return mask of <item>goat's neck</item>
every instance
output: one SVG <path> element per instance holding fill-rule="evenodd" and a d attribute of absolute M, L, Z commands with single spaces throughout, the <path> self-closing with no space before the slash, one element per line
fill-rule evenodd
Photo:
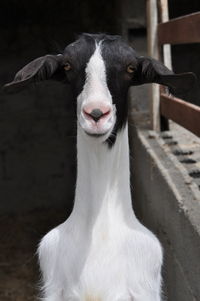
<path fill-rule="evenodd" d="M 72 215 L 89 223 L 94 223 L 97 218 L 102 214 L 102 217 L 109 213 L 109 216 L 116 216 L 118 220 L 121 219 L 126 220 L 133 217 L 132 213 L 129 172 L 129 157 L 128 134 L 127 126 L 117 134 L 116 142 L 110 149 L 106 143 L 100 143 L 94 139 L 87 139 L 87 138 L 80 128 L 78 128 L 77 143 L 77 153 L 78 159 L 77 179 L 74 208 Z"/>

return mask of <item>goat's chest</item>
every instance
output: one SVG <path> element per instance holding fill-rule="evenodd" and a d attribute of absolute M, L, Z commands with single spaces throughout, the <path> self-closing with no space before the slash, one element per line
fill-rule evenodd
<path fill-rule="evenodd" d="M 71 279 L 71 284 L 69 284 L 69 290 L 66 291 L 66 300 L 71 295 L 73 300 L 95 301 L 110 300 L 120 300 L 119 297 L 127 295 L 127 277 L 128 261 L 125 254 L 126 252 L 126 247 L 119 237 L 115 236 L 111 229 L 106 229 L 103 227 L 100 232 L 99 229 L 90 235 L 85 238 L 85 243 L 82 242 L 79 246 L 79 258 L 73 259 L 70 255 L 67 259 L 74 263 L 70 266 L 73 275 L 73 279 Z M 66 279 L 66 283 L 69 283 Z"/>
<path fill-rule="evenodd" d="M 97 224 L 91 231 L 81 228 L 74 230 L 69 228 L 65 225 L 57 229 L 57 245 L 52 246 L 56 252 L 49 253 L 51 246 L 47 247 L 48 243 L 46 237 L 46 247 L 44 257 L 49 259 L 49 264 L 43 267 L 43 273 L 51 276 L 47 283 L 52 284 L 52 289 L 59 287 L 62 292 L 63 300 L 78 301 L 108 301 L 106 300 L 121 301 L 130 300 L 130 292 L 140 292 L 141 288 L 147 283 L 153 286 L 154 279 L 159 271 L 162 259 L 162 254 L 160 246 L 154 237 L 142 231 L 132 229 L 123 224 L 115 223 L 115 225 L 107 224 L 101 226 Z"/>

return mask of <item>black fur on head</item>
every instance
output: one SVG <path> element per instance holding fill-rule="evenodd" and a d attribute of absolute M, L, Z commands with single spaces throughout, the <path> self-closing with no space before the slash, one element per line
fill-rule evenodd
<path fill-rule="evenodd" d="M 175 74 L 166 67 L 160 62 L 151 58 L 138 56 L 134 49 L 125 43 L 120 36 L 116 36 L 103 34 L 82 34 L 76 41 L 65 48 L 62 54 L 54 55 L 48 55 L 38 58 L 31 62 L 19 71 L 12 82 L 5 85 L 4 88 L 5 92 L 13 93 L 24 88 L 31 83 L 51 79 L 62 81 L 71 86 L 75 98 L 79 95 L 83 88 L 85 81 L 85 70 L 88 62 L 95 50 L 97 44 L 101 42 L 101 52 L 106 68 L 107 84 L 112 96 L 113 102 L 116 106 L 117 111 L 117 119 L 114 130 L 114 135 L 121 129 L 126 122 L 127 118 L 127 94 L 129 86 L 141 85 L 147 83 L 156 83 L 168 86 L 170 91 L 174 94 L 191 89 L 195 81 L 195 75 L 191 73 Z M 67 71 L 65 69 L 66 64 L 70 64 L 71 69 Z M 132 72 L 128 72 L 127 69 L 130 65 Z"/>

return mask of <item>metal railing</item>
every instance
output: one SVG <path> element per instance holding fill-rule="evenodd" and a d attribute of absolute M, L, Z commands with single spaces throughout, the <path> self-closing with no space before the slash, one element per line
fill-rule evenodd
<path fill-rule="evenodd" d="M 196 43 L 200 43 L 200 12 L 195 13 L 177 18 L 168 20 L 168 0 L 147 0 L 147 6 L 148 34 L 149 55 L 153 56 L 157 59 L 161 59 L 170 69 L 171 61 L 170 45 Z M 159 130 L 163 127 L 161 123 L 162 117 L 167 124 L 166 120 L 170 119 L 182 126 L 196 135 L 200 137 L 200 107 L 178 98 L 172 96 L 165 93 L 163 89 L 159 89 L 154 86 L 151 92 L 151 122 L 153 130 Z M 155 52 L 155 48 L 157 48 L 156 52 Z M 154 54 L 156 53 L 156 58 Z"/>

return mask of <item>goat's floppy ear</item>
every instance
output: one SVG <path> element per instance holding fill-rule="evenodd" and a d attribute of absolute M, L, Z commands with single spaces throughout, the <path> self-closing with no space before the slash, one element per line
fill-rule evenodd
<path fill-rule="evenodd" d="M 192 88 L 196 81 L 196 77 L 194 73 L 190 72 L 186 73 L 175 74 L 160 62 L 154 59 L 146 57 L 139 57 L 138 59 L 138 63 L 137 68 L 134 74 L 132 85 L 139 85 L 147 83 L 156 83 L 164 85 L 169 87 L 170 92 L 177 94 L 178 93 L 184 93 L 188 91 Z"/>
<path fill-rule="evenodd" d="M 20 70 L 16 75 L 13 81 L 7 84 L 3 88 L 6 93 L 13 93 L 18 91 L 22 89 L 29 84 L 33 82 L 36 82 L 46 80 L 52 78 L 57 73 L 59 73 L 59 68 L 61 71 L 63 55 L 46 55 L 42 57 L 40 57 L 32 61 Z"/>

